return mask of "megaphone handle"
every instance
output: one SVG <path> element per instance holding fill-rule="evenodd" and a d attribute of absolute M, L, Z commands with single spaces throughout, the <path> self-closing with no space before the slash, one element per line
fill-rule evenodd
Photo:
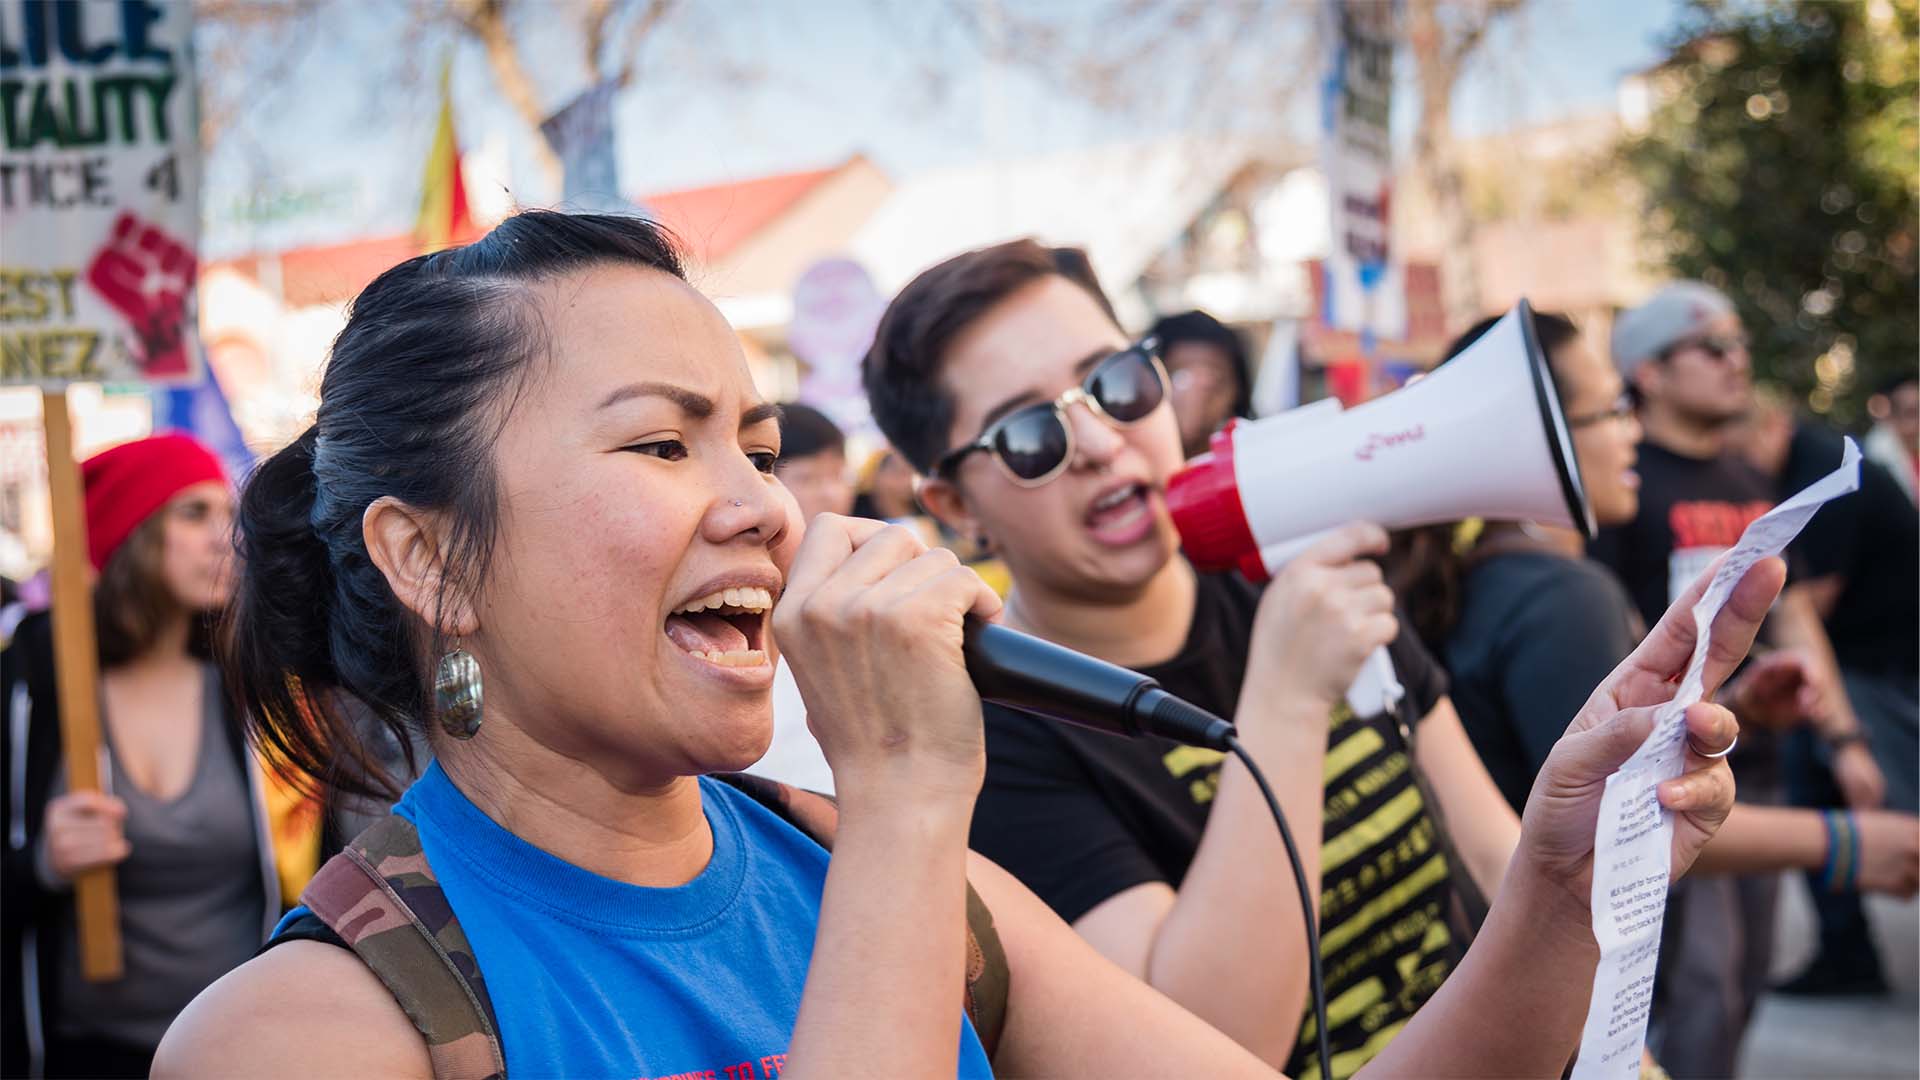
<path fill-rule="evenodd" d="M 1364 717 L 1384 712 L 1403 698 L 1406 691 L 1398 679 L 1386 646 L 1379 646 L 1367 657 L 1346 694 L 1346 699 L 1354 715 Z"/>

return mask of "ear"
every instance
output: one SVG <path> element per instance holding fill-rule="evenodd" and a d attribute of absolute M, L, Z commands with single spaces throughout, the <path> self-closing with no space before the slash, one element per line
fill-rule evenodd
<path fill-rule="evenodd" d="M 923 508 L 948 529 L 970 540 L 979 536 L 983 527 L 967 506 L 966 501 L 955 484 L 945 478 L 927 477 L 921 479 L 916 487 L 916 494 Z"/>
<path fill-rule="evenodd" d="M 383 497 L 370 504 L 363 515 L 363 538 L 370 560 L 380 570 L 401 603 L 431 628 L 438 618 L 440 632 L 453 637 L 468 637 L 478 630 L 474 606 L 467 597 L 442 592 L 447 557 L 443 549 L 445 529 L 440 515 L 415 509 L 391 497 Z"/>
<path fill-rule="evenodd" d="M 1629 374 L 1628 381 L 1642 398 L 1650 396 L 1657 396 L 1658 383 L 1661 372 L 1657 370 L 1660 366 L 1660 361 L 1654 358 L 1648 358 L 1636 365 Z"/>

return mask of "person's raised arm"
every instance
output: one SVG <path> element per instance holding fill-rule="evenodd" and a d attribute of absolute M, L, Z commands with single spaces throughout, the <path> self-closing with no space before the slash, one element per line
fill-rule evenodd
<path fill-rule="evenodd" d="M 1197 852 L 1177 892 L 1164 884 L 1141 885 L 1116 895 L 1077 919 L 1074 927 L 1102 953 L 1277 1067 L 1292 1054 L 1307 1001 L 1307 956 L 1299 892 L 1267 805 L 1239 760 L 1227 758 Z M 1364 523 L 1339 529 L 1290 563 L 1261 597 L 1235 720 L 1244 746 L 1266 773 L 1280 800 L 1307 872 L 1309 896 L 1318 896 L 1329 716 L 1368 654 L 1397 633 L 1392 596 L 1377 566 L 1362 557 L 1386 550 L 1386 533 Z"/>
<path fill-rule="evenodd" d="M 1658 705 L 1670 700 L 1696 641 L 1691 612 L 1714 570 L 1710 569 L 1668 611 L 1657 627 L 1591 696 L 1538 775 L 1525 811 L 1520 845 L 1485 925 L 1463 963 L 1363 1075 L 1516 1076 L 1557 1075 L 1577 1045 L 1599 952 L 1590 928 L 1593 842 L 1605 781 L 1650 734 Z M 1658 798 L 1673 813 L 1672 872 L 1685 873 L 1734 805 L 1732 772 L 1717 755 L 1731 745 L 1739 729 L 1731 711 L 1703 700 L 1686 710 L 1688 750 L 1682 775 L 1660 785 Z M 1756 565 L 1736 587 L 1713 625 L 1703 680 L 1709 698 L 1745 655 L 1785 576 L 1784 563 L 1770 558 Z"/>
<path fill-rule="evenodd" d="M 970 612 L 991 618 L 1000 608 L 995 594 L 946 549 L 929 550 L 906 528 L 823 514 L 811 523 L 774 613 L 774 638 L 789 660 L 815 733 L 834 774 L 840 816 L 812 956 L 783 1076 L 951 1075 L 956 1069 L 962 1005 L 968 825 L 984 772 L 980 703 L 968 677 L 961 649 L 963 620 Z"/>

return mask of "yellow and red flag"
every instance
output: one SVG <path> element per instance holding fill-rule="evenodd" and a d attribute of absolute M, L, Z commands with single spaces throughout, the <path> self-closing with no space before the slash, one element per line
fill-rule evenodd
<path fill-rule="evenodd" d="M 440 79 L 441 104 L 434 135 L 423 176 L 421 205 L 414 234 L 425 251 L 432 251 L 470 240 L 477 231 L 470 210 L 462 177 L 450 86 L 451 57 L 443 63 Z"/>

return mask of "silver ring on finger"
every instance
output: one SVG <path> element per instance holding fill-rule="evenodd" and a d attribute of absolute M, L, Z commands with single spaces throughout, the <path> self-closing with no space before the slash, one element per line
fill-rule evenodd
<path fill-rule="evenodd" d="M 1738 735 L 1736 734 L 1726 747 L 1716 753 L 1707 753 L 1699 750 L 1689 737 L 1689 749 L 1699 756 L 1708 759 L 1716 760 L 1726 758 L 1738 744 Z"/>

